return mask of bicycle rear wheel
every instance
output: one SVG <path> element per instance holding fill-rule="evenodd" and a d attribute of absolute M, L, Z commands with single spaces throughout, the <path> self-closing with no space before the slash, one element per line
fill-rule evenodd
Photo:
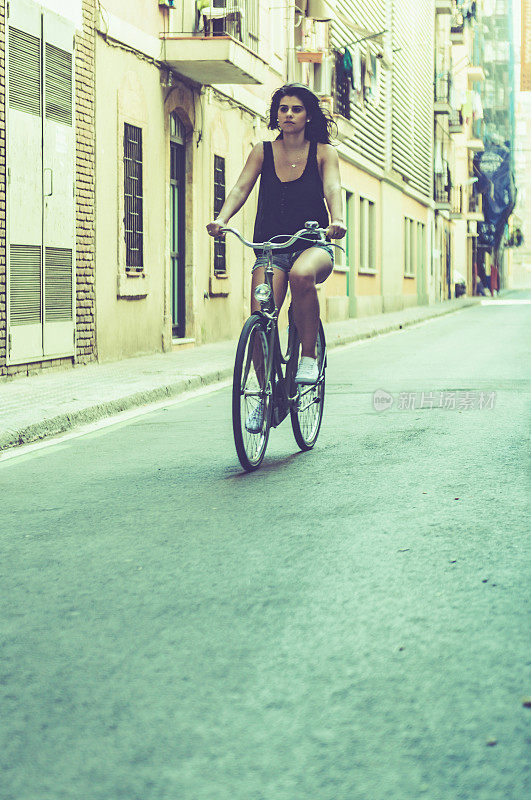
<path fill-rule="evenodd" d="M 320 429 L 324 407 L 325 387 L 326 345 L 323 327 L 320 321 L 316 345 L 316 355 L 319 368 L 319 378 L 316 384 L 312 386 L 297 386 L 294 381 L 300 356 L 300 341 L 297 337 L 290 365 L 290 397 L 298 396 L 290 411 L 293 431 L 297 443 L 301 450 L 310 450 L 316 442 Z"/>
<path fill-rule="evenodd" d="M 232 412 L 234 440 L 238 457 L 243 468 L 247 471 L 253 471 L 259 467 L 264 457 L 270 432 L 272 408 L 272 391 L 271 380 L 265 385 L 269 348 L 265 322 L 259 314 L 253 314 L 244 324 L 237 347 L 233 379 Z"/>

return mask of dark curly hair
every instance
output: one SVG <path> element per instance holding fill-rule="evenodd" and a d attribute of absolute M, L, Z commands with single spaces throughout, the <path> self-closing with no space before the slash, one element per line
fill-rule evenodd
<path fill-rule="evenodd" d="M 271 100 L 268 128 L 273 131 L 278 129 L 277 119 L 280 102 L 284 96 L 296 96 L 304 106 L 310 120 L 306 126 L 305 136 L 308 140 L 331 144 L 332 133 L 337 127 L 329 112 L 320 106 L 319 98 L 305 85 L 298 83 L 291 83 L 284 85 L 275 91 Z M 277 138 L 283 138 L 282 131 Z"/>

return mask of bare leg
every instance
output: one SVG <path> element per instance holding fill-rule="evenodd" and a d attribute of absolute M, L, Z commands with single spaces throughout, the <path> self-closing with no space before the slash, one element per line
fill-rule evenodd
<path fill-rule="evenodd" d="M 302 345 L 302 356 L 316 358 L 315 350 L 319 323 L 319 304 L 317 295 L 316 284 L 321 283 L 329 276 L 332 270 L 332 262 L 330 256 L 324 249 L 312 247 L 302 253 L 293 266 L 289 275 L 290 288 L 293 300 L 293 314 Z"/>
<path fill-rule="evenodd" d="M 279 268 L 273 267 L 273 289 L 276 305 L 279 311 L 284 301 L 287 289 L 288 281 L 287 273 Z M 260 310 L 260 303 L 254 297 L 254 290 L 260 284 L 265 283 L 265 268 L 259 267 L 252 273 L 251 300 L 251 313 Z"/>
<path fill-rule="evenodd" d="M 273 267 L 273 291 L 277 307 L 279 311 L 284 301 L 287 290 L 288 280 L 287 273 L 280 269 Z M 259 338 L 255 337 L 253 352 L 253 363 L 259 383 L 262 389 L 264 388 L 265 376 L 265 366 L 262 347 Z M 254 297 L 254 289 L 260 284 L 265 282 L 265 268 L 259 267 L 252 273 L 251 302 L 251 313 L 260 310 L 260 304 Z"/>

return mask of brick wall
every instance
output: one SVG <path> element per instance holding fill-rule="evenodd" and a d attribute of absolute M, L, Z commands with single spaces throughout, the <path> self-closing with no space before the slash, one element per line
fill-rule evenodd
<path fill-rule="evenodd" d="M 76 362 L 85 363 L 96 359 L 95 322 L 95 111 L 94 93 L 95 83 L 95 0 L 83 0 L 83 31 L 76 34 L 75 75 L 76 103 L 76 261 Z"/>
<path fill-rule="evenodd" d="M 5 5 L 1 2 L 0 7 L 0 375 L 5 375 L 7 318 L 6 297 L 6 175 L 5 120 L 6 113 L 5 104 Z"/>

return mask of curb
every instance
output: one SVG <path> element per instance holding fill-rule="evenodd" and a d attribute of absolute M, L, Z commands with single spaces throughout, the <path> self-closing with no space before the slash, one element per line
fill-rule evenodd
<path fill-rule="evenodd" d="M 63 433 L 78 426 L 91 423 L 122 412 L 177 396 L 210 385 L 229 379 L 232 375 L 233 370 L 232 366 L 186 378 L 148 390 L 132 394 L 122 398 L 100 403 L 74 412 L 62 414 L 31 424 L 17 431 L 8 430 L 0 433 L 0 451 L 30 443 Z M 458 306 L 434 309 L 430 313 L 417 315 L 407 320 L 381 323 L 368 330 L 343 334 L 327 339 L 327 349 L 330 349 L 405 328 L 433 318 L 449 314 L 480 303 L 480 299 L 467 298 Z"/>

